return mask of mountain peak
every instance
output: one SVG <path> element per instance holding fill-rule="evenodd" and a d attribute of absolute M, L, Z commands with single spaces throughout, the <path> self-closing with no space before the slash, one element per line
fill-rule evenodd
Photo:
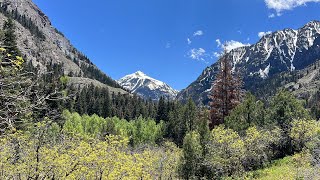
<path fill-rule="evenodd" d="M 313 20 L 309 22 L 305 25 L 309 25 L 320 24 L 320 21 L 316 20 Z"/>
<path fill-rule="evenodd" d="M 246 89 L 249 90 L 255 91 L 255 83 L 269 79 L 283 72 L 291 72 L 305 68 L 320 58 L 320 53 L 319 49 L 320 43 L 320 21 L 313 20 L 307 23 L 302 27 L 296 30 L 288 28 L 271 33 L 264 36 L 256 43 L 251 45 L 250 47 L 241 47 L 233 49 L 233 50 L 225 55 L 233 64 L 233 68 L 241 72 L 244 79 Z M 211 85 L 215 78 L 219 64 L 215 63 L 204 70 L 198 79 L 182 91 L 181 91 L 177 97 L 178 100 L 186 99 L 188 97 L 192 97 L 197 102 L 208 103 L 208 94 L 210 91 Z"/>
<path fill-rule="evenodd" d="M 178 92 L 165 83 L 148 76 L 144 73 L 142 71 L 138 71 L 132 74 L 128 75 L 126 75 L 117 82 L 121 85 L 132 92 L 137 94 L 147 99 L 151 98 L 153 100 L 159 100 L 161 96 L 162 97 L 165 97 L 170 99 L 174 99 L 176 96 Z"/>
<path fill-rule="evenodd" d="M 138 71 L 134 73 L 135 75 L 143 77 L 144 76 L 148 76 L 146 74 L 141 71 Z"/>
<path fill-rule="evenodd" d="M 311 21 L 304 25 L 301 29 L 316 29 L 320 27 L 320 21 L 314 20 L 312 21 Z"/>

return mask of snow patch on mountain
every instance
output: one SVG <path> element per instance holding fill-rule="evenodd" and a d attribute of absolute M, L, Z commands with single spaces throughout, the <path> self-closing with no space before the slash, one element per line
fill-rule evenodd
<path fill-rule="evenodd" d="M 133 93 L 135 93 L 147 99 L 151 98 L 153 100 L 159 100 L 161 96 L 162 97 L 168 98 L 170 99 L 174 99 L 178 93 L 178 92 L 179 91 L 175 90 L 165 83 L 148 76 L 144 73 L 140 71 L 137 71 L 137 72 L 127 75 L 119 80 L 118 83 L 126 89 L 130 90 Z"/>
<path fill-rule="evenodd" d="M 270 78 L 280 73 L 300 70 L 313 63 L 318 59 L 320 59 L 320 21 L 311 21 L 298 29 L 290 29 L 288 28 L 270 33 L 260 33 L 261 38 L 257 43 L 246 46 L 238 47 L 226 52 L 221 58 L 228 58 L 232 63 L 232 70 L 236 72 L 239 71 L 244 78 L 245 84 L 251 85 L 261 80 Z M 208 90 L 211 86 L 219 67 L 219 61 L 218 61 L 207 68 L 206 68 L 197 80 L 179 93 L 177 99 L 182 100 L 191 97 L 197 102 L 208 103 Z M 217 41 L 218 45 L 222 46 L 221 42 Z"/>
<path fill-rule="evenodd" d="M 270 69 L 270 63 L 264 70 L 260 69 L 259 71 L 260 77 L 264 79 L 268 78 L 269 73 Z"/>

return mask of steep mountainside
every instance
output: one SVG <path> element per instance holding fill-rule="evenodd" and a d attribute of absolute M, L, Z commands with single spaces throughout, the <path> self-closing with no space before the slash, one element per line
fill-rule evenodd
<path fill-rule="evenodd" d="M 311 21 L 301 28 L 297 30 L 290 29 L 286 29 L 269 34 L 268 34 L 263 37 L 254 45 L 237 48 L 232 50 L 225 55 L 232 61 L 234 70 L 240 72 L 244 79 L 246 89 L 255 92 L 258 87 L 256 86 L 282 72 L 294 72 L 305 68 L 320 58 L 320 21 Z M 202 102 L 207 105 L 208 101 L 208 95 L 213 81 L 218 70 L 218 61 L 211 66 L 206 68 L 197 80 L 179 93 L 177 97 L 180 100 L 186 99 L 186 97 L 190 96 L 198 103 Z"/>
<path fill-rule="evenodd" d="M 136 93 L 141 96 L 147 99 L 151 98 L 153 100 L 159 100 L 161 96 L 162 97 L 165 97 L 170 99 L 174 99 L 176 96 L 178 92 L 165 83 L 158 80 L 152 78 L 140 71 L 137 71 L 137 72 L 126 76 L 122 78 L 118 81 L 120 85 L 134 93 Z"/>
<path fill-rule="evenodd" d="M 75 78 L 72 80 L 77 84 L 87 84 L 98 81 L 108 86 L 116 88 L 122 93 L 126 93 L 116 81 L 113 80 L 101 71 L 83 54 L 77 50 L 63 34 L 53 27 L 49 19 L 31 0 L 0 0 L 0 26 L 2 26 L 5 20 L 10 17 L 15 20 L 16 28 L 16 33 L 18 41 L 18 47 L 25 56 L 28 61 L 32 61 L 32 64 L 39 67 L 44 73 L 46 70 L 46 66 L 51 62 L 51 64 L 63 64 L 64 73 Z"/>
<path fill-rule="evenodd" d="M 263 98 L 267 98 L 267 97 L 275 94 L 278 89 L 283 88 L 291 92 L 299 98 L 306 99 L 309 106 L 316 104 L 320 99 L 320 59 L 303 69 L 290 72 L 283 72 L 276 75 L 271 78 L 258 82 L 256 85 L 254 93 L 258 96 Z"/>

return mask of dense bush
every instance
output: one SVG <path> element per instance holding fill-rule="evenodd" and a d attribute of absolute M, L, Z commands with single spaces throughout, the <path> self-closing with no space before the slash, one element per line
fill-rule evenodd
<path fill-rule="evenodd" d="M 218 179 L 222 177 L 238 177 L 246 171 L 253 170 L 263 167 L 269 163 L 276 155 L 275 147 L 281 143 L 282 133 L 280 128 L 275 127 L 271 130 L 265 130 L 267 129 L 260 130 L 255 127 L 251 127 L 247 129 L 244 136 L 241 136 L 236 132 L 223 126 L 218 126 L 212 130 L 207 143 L 205 149 L 201 146 L 201 141 L 199 133 L 193 132 L 188 133 L 184 138 L 183 151 L 180 164 L 180 176 L 185 179 L 205 177 L 208 179 Z"/>
<path fill-rule="evenodd" d="M 39 124 L 34 128 L 38 129 L 32 133 L 28 132 L 23 133 L 19 132 L 7 135 L 0 138 L 0 179 L 151 179 L 155 177 L 165 179 L 173 179 L 177 178 L 176 171 L 180 151 L 173 143 L 166 143 L 160 148 L 148 148 L 137 150 L 128 147 L 129 139 L 112 135 L 106 136 L 104 141 L 91 139 L 89 140 L 83 140 L 65 135 L 60 134 L 59 143 L 51 143 L 51 136 L 47 135 L 48 125 L 44 124 Z"/>
<path fill-rule="evenodd" d="M 292 122 L 292 127 L 290 133 L 290 137 L 292 138 L 293 144 L 294 147 L 296 151 L 300 151 L 304 148 L 313 149 L 316 145 L 317 140 L 320 135 L 320 123 L 317 121 L 313 120 L 301 119 L 297 119 Z"/>
<path fill-rule="evenodd" d="M 237 174 L 243 172 L 242 162 L 244 158 L 245 152 L 244 143 L 238 133 L 230 129 L 227 129 L 222 126 L 220 126 L 212 130 L 208 147 L 208 153 L 205 160 L 206 164 L 210 167 L 211 176 L 215 178 Z"/>

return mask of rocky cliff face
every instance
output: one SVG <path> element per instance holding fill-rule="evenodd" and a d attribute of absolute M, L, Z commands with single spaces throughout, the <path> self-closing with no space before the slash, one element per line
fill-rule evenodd
<path fill-rule="evenodd" d="M 286 29 L 269 34 L 268 34 L 263 37 L 255 44 L 234 49 L 223 56 L 225 56 L 232 61 L 233 67 L 235 71 L 239 71 L 243 76 L 245 84 L 245 88 L 248 90 L 255 91 L 256 83 L 266 80 L 282 72 L 292 72 L 306 68 L 309 65 L 313 63 L 318 59 L 320 59 L 320 21 L 311 21 L 301 28 L 297 30 L 290 29 Z M 197 102 L 207 104 L 208 100 L 208 95 L 210 91 L 211 85 L 219 68 L 218 62 L 206 68 L 196 81 L 183 90 L 178 95 L 178 99 L 182 100 L 189 96 L 190 96 Z"/>
<path fill-rule="evenodd" d="M 0 13 L 0 25 L 1 27 L 10 13 L 16 16 L 18 15 L 30 21 L 44 37 L 39 37 L 34 32 L 34 27 L 25 26 L 18 18 L 14 18 L 16 26 L 16 33 L 18 41 L 18 45 L 22 53 L 26 56 L 28 61 L 32 61 L 34 66 L 39 66 L 42 71 L 46 71 L 46 66 L 49 62 L 56 63 L 62 63 L 65 74 L 71 74 L 79 78 L 74 78 L 85 83 L 90 83 L 93 81 L 86 81 L 87 78 L 98 80 L 103 83 L 117 88 L 121 87 L 117 83 L 103 73 L 84 55 L 75 48 L 65 36 L 54 27 L 52 25 L 48 17 L 30 0 L 0 0 L 1 9 L 2 13 Z M 99 73 L 100 79 L 96 78 L 92 71 L 88 72 L 88 68 L 95 70 L 95 74 Z"/>
<path fill-rule="evenodd" d="M 126 76 L 122 78 L 118 81 L 120 85 L 134 93 L 136 93 L 146 99 L 152 98 L 150 99 L 154 100 L 159 100 L 161 96 L 162 97 L 173 99 L 175 98 L 178 92 L 165 83 L 150 77 L 140 71 L 137 71 L 137 72 Z"/>

